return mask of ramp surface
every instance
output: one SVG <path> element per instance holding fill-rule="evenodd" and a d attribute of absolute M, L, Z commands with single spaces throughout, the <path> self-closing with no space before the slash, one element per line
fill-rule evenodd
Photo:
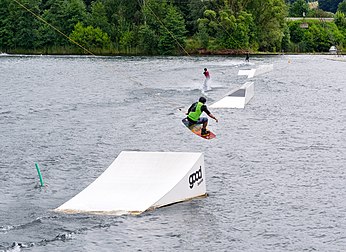
<path fill-rule="evenodd" d="M 273 71 L 273 64 L 266 64 L 264 65 L 259 65 L 256 69 L 252 69 L 240 70 L 238 71 L 238 75 L 244 75 L 248 77 L 246 78 L 252 78 L 256 76 L 257 76 Z"/>
<path fill-rule="evenodd" d="M 104 173 L 99 176 L 96 180 L 85 189 L 74 197 L 56 209 L 55 211 L 70 213 L 84 212 L 119 215 L 124 214 L 138 214 L 150 209 L 182 201 L 196 197 L 206 195 L 205 173 L 204 166 L 204 158 L 202 153 L 170 152 L 133 152 L 123 151 L 119 155 Z"/>
<path fill-rule="evenodd" d="M 211 105 L 210 107 L 213 108 L 244 108 L 247 103 L 251 100 L 254 95 L 254 86 L 253 82 L 247 82 L 239 88 L 235 89 L 228 93 L 225 97 Z"/>
<path fill-rule="evenodd" d="M 240 70 L 238 71 L 238 75 L 246 75 L 248 79 L 249 78 L 250 78 L 254 77 L 256 70 L 257 69 L 250 69 L 248 70 Z"/>

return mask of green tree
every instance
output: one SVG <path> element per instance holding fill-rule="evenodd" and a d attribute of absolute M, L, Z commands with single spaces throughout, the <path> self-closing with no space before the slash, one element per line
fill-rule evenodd
<path fill-rule="evenodd" d="M 287 6 L 283 0 L 225 0 L 222 6 L 216 7 L 209 4 L 210 9 L 205 10 L 204 17 L 198 19 L 199 33 L 198 31 L 199 38 L 208 38 L 204 35 L 208 34 L 210 48 L 220 49 L 224 48 L 237 49 L 247 49 L 252 48 L 257 50 L 259 46 L 263 50 L 280 50 L 286 24 L 285 18 L 287 13 Z M 211 40 L 214 43 L 210 44 Z"/>
<path fill-rule="evenodd" d="M 157 34 L 147 25 L 143 25 L 139 27 L 138 36 L 138 44 L 141 51 L 146 54 L 152 55 L 157 53 L 158 47 L 158 41 L 159 39 Z"/>
<path fill-rule="evenodd" d="M 37 30 L 39 26 L 39 22 L 33 15 L 20 5 L 15 2 L 14 1 L 1 1 L 0 5 L 1 9 L 0 14 L 1 12 L 0 20 L 1 24 L 0 33 L 0 48 L 5 49 L 34 49 L 36 44 L 37 38 Z M 39 10 L 40 0 L 24 0 L 20 3 L 34 13 L 39 14 Z"/>
<path fill-rule="evenodd" d="M 256 25 L 256 35 L 260 50 L 265 51 L 281 51 L 281 43 L 284 35 L 283 31 L 285 26 L 287 14 L 287 6 L 283 0 L 249 0 L 249 4 L 247 5 Z"/>
<path fill-rule="evenodd" d="M 84 27 L 81 22 L 78 22 L 75 26 L 75 27 L 70 36 L 70 38 L 77 42 L 79 44 L 86 48 L 96 48 L 109 49 L 111 43 L 107 33 L 103 32 L 99 27 L 95 28 L 91 26 Z"/>
<path fill-rule="evenodd" d="M 143 20 L 143 25 L 140 26 L 138 30 L 138 46 L 143 49 L 145 53 L 154 54 L 159 53 L 159 42 L 160 38 L 164 25 L 164 20 L 167 14 L 168 6 L 166 0 L 161 1 L 153 0 L 146 0 L 142 6 Z"/>
<path fill-rule="evenodd" d="M 334 21 L 340 32 L 343 37 L 343 39 L 338 43 L 339 47 L 339 49 L 342 49 L 346 44 L 346 18 L 345 14 L 339 11 L 335 14 L 335 18 Z"/>
<path fill-rule="evenodd" d="M 167 4 L 166 0 L 161 1 L 153 0 L 147 0 L 143 6 L 143 10 L 142 8 L 144 19 L 144 24 L 148 25 L 151 29 L 157 32 L 159 31 L 163 21 L 167 14 L 168 5 Z"/>
<path fill-rule="evenodd" d="M 307 16 L 309 17 L 322 18 L 333 18 L 334 16 L 334 14 L 330 12 L 325 11 L 321 9 L 310 9 Z"/>
<path fill-rule="evenodd" d="M 79 22 L 85 21 L 87 17 L 86 8 L 85 3 L 81 0 L 72 0 L 68 1 L 62 0 L 55 0 L 50 6 L 43 14 L 43 18 L 51 25 L 61 32 L 61 33 L 58 32 L 50 26 L 45 24 L 39 29 L 41 40 L 40 42 L 41 46 L 49 47 L 54 46 L 64 46 L 69 44 L 68 39 L 61 34 L 68 36 L 74 29 L 75 25 Z"/>
<path fill-rule="evenodd" d="M 91 12 L 88 19 L 88 24 L 94 27 L 98 27 L 102 30 L 108 33 L 111 31 L 111 28 L 109 23 L 107 17 L 106 9 L 102 1 L 103 0 L 98 0 L 91 3 Z"/>
<path fill-rule="evenodd" d="M 328 35 L 325 29 L 324 29 L 320 26 L 316 24 L 310 24 L 309 27 L 308 32 L 310 32 L 312 36 L 313 40 L 312 41 L 312 46 L 313 50 L 319 52 L 328 51 L 330 47 L 330 43 L 329 40 Z"/>
<path fill-rule="evenodd" d="M 126 0 L 128 1 L 120 0 L 103 0 L 104 5 L 108 21 L 112 28 L 109 34 L 113 42 L 119 44 L 120 40 L 123 36 L 123 34 L 134 29 L 143 22 L 143 16 L 141 10 L 141 1 L 137 0 Z"/>
<path fill-rule="evenodd" d="M 178 51 L 183 50 L 185 46 L 186 34 L 187 32 L 185 26 L 184 20 L 182 14 L 172 5 L 168 6 L 167 14 L 164 20 L 160 30 L 161 35 L 159 39 L 159 43 L 158 45 L 160 53 L 167 55 L 174 54 Z"/>
<path fill-rule="evenodd" d="M 303 29 L 300 27 L 301 23 L 301 21 L 291 21 L 293 22 L 289 22 L 288 25 L 290 33 L 290 41 L 294 43 L 298 43 L 302 41 L 304 37 L 304 29 Z"/>
<path fill-rule="evenodd" d="M 343 1 L 341 0 L 318 0 L 318 2 L 319 8 L 325 11 L 326 11 L 334 13 L 337 11 L 338 5 L 338 4 Z"/>
<path fill-rule="evenodd" d="M 297 0 L 289 6 L 289 15 L 292 17 L 303 17 L 301 16 L 305 15 L 307 16 L 309 12 L 309 7 L 308 3 L 304 0 Z"/>
<path fill-rule="evenodd" d="M 325 23 L 318 21 L 306 21 L 310 28 L 306 29 L 301 28 L 302 21 L 291 21 L 289 23 L 291 40 L 293 44 L 299 45 L 299 52 L 324 52 L 328 51 L 331 45 L 341 45 L 345 39 L 345 37 L 339 30 L 335 23 Z"/>
<path fill-rule="evenodd" d="M 337 26 L 341 29 L 346 29 L 346 18 L 344 13 L 339 11 L 335 14 L 335 18 L 334 21 Z"/>
<path fill-rule="evenodd" d="M 188 4 L 189 11 L 187 16 L 185 20 L 186 20 L 186 26 L 190 35 L 195 34 L 200 29 L 199 24 L 200 26 L 199 19 L 200 19 L 204 17 L 204 12 L 209 9 L 211 9 L 211 7 L 212 1 L 190 0 Z"/>
<path fill-rule="evenodd" d="M 220 11 L 220 18 L 221 20 L 218 35 L 219 33 L 218 40 L 222 47 L 234 49 L 249 49 L 251 40 L 253 37 L 254 24 L 253 20 L 252 15 L 242 10 L 237 17 L 236 17 L 229 12 L 225 11 Z"/>
<path fill-rule="evenodd" d="M 129 19 L 134 18 L 135 14 L 134 14 L 137 10 L 139 11 L 140 10 L 139 1 L 133 0 L 129 0 L 125 1 L 121 0 L 103 0 L 103 1 L 106 11 L 109 22 L 117 26 L 119 17 L 124 17 L 122 18 Z"/>
<path fill-rule="evenodd" d="M 247 5 L 249 2 L 249 0 L 227 0 L 225 1 L 224 2 L 224 6 L 229 10 L 230 10 L 232 14 L 236 15 L 241 12 L 244 11 L 246 11 Z"/>
<path fill-rule="evenodd" d="M 127 53 L 131 53 L 132 49 L 136 46 L 135 41 L 135 35 L 134 31 L 129 30 L 124 32 L 123 32 L 119 42 L 120 48 L 126 52 Z"/>
<path fill-rule="evenodd" d="M 204 14 L 204 18 L 200 18 L 198 21 L 199 27 L 200 30 L 202 28 L 206 30 L 207 34 L 211 37 L 215 37 L 218 31 L 219 27 L 219 22 L 217 19 L 217 15 L 216 11 L 207 9 L 209 10 L 205 10 Z"/>
<path fill-rule="evenodd" d="M 289 49 L 290 42 L 291 38 L 290 35 L 290 31 L 288 25 L 286 24 L 284 28 L 284 35 L 282 41 L 281 49 L 284 51 L 288 51 Z"/>
<path fill-rule="evenodd" d="M 340 3 L 339 3 L 337 11 L 341 12 L 345 14 L 346 14 L 346 0 L 344 0 Z"/>
<path fill-rule="evenodd" d="M 5 51 L 10 48 L 12 47 L 13 43 L 12 44 L 13 33 L 13 29 L 14 29 L 13 25 L 10 21 L 9 8 L 8 8 L 10 1 L 8 0 L 3 0 L 1 1 L 0 2 L 0 51 Z"/>
<path fill-rule="evenodd" d="M 196 35 L 198 39 L 198 41 L 200 45 L 200 47 L 205 48 L 205 49 L 208 48 L 209 42 L 209 37 L 210 39 L 205 23 L 201 22 L 200 21 L 200 25 L 198 31 Z"/>
<path fill-rule="evenodd" d="M 211 45 L 211 47 L 215 48 L 215 46 L 218 47 L 218 43 L 215 44 L 214 42 L 218 31 L 218 26 L 217 15 L 216 11 L 208 9 L 204 11 L 203 17 L 198 19 L 197 21 L 198 25 L 198 30 L 196 34 L 196 37 L 198 40 L 199 47 L 206 49 Z M 213 43 L 210 43 L 210 41 L 213 42 Z"/>

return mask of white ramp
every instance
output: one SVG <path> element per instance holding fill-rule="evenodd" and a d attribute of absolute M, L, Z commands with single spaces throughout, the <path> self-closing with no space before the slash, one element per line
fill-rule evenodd
<path fill-rule="evenodd" d="M 249 78 L 252 78 L 256 76 L 260 75 L 273 71 L 273 64 L 266 64 L 262 65 L 259 65 L 256 69 L 240 70 L 238 71 L 238 75 L 246 75 L 248 79 Z"/>
<path fill-rule="evenodd" d="M 254 77 L 256 70 L 257 69 L 251 69 L 247 70 L 240 70 L 238 71 L 238 75 L 247 75 L 247 78 L 251 78 Z"/>
<path fill-rule="evenodd" d="M 253 82 L 247 82 L 239 88 L 235 89 L 230 92 L 223 98 L 210 106 L 212 108 L 244 108 L 247 103 L 251 100 L 254 95 L 254 86 Z"/>
<path fill-rule="evenodd" d="M 119 155 L 103 174 L 102 174 L 92 183 L 86 188 L 74 197 L 59 207 L 54 210 L 56 211 L 68 213 L 76 213 L 83 212 L 120 215 L 123 214 L 138 214 L 147 210 L 187 200 L 196 197 L 206 195 L 206 185 L 205 178 L 204 157 L 202 153 L 172 152 L 147 152 L 123 151 Z"/>

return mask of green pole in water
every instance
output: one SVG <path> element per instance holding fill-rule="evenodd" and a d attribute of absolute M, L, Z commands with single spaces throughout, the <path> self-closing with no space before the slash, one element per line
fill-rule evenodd
<path fill-rule="evenodd" d="M 36 169 L 37 170 L 40 181 L 41 187 L 45 186 L 44 185 L 41 173 L 39 167 L 37 163 L 35 163 Z"/>

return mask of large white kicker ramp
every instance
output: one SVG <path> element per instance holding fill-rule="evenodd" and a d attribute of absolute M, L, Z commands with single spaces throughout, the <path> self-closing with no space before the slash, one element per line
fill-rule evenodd
<path fill-rule="evenodd" d="M 212 108 L 244 108 L 247 103 L 251 100 L 254 95 L 254 86 L 253 82 L 247 82 L 238 88 L 233 90 L 226 95 L 225 97 L 209 106 Z"/>
<path fill-rule="evenodd" d="M 56 211 L 68 213 L 79 213 L 83 212 L 94 213 L 119 215 L 124 214 L 139 214 L 147 210 L 187 200 L 192 198 L 206 195 L 206 187 L 204 161 L 203 153 L 171 152 L 148 152 L 122 151 L 110 166 L 92 183 L 86 188 L 74 197 L 59 207 L 54 210 Z"/>

